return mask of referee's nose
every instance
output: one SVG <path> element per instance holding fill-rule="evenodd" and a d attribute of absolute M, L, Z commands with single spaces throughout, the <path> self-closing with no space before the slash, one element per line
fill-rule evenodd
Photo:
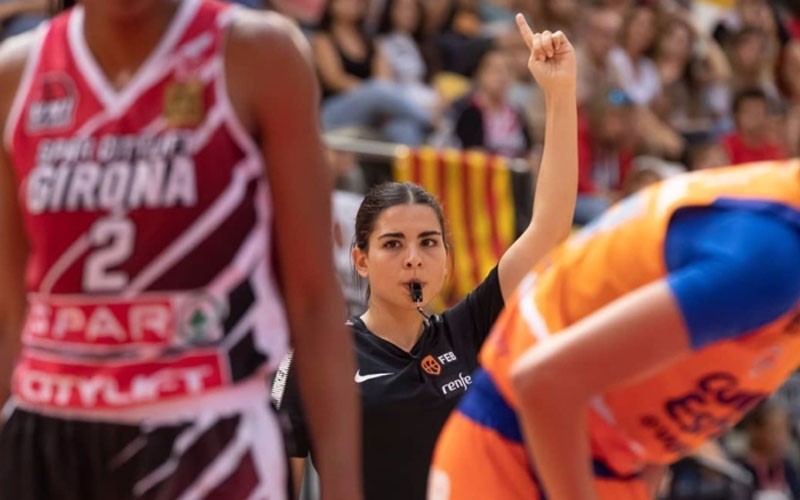
<path fill-rule="evenodd" d="M 418 250 L 414 245 L 411 245 L 407 254 L 404 266 L 409 269 L 421 267 L 422 263 Z"/>

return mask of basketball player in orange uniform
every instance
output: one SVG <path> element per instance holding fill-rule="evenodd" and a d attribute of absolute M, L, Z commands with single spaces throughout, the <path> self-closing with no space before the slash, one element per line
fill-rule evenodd
<path fill-rule="evenodd" d="M 651 499 L 659 470 L 730 428 L 800 366 L 800 160 L 710 170 L 672 179 L 625 200 L 546 257 L 523 282 L 483 347 L 473 387 L 446 425 L 438 443 L 429 484 L 431 499 L 525 498 L 586 499 Z"/>

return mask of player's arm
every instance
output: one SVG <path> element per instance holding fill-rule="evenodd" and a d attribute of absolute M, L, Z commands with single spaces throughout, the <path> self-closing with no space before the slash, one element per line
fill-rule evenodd
<path fill-rule="evenodd" d="M 352 377 L 355 371 L 352 337 L 343 324 L 346 317 L 345 303 L 334 274 L 330 207 L 331 181 L 324 159 L 318 121 L 318 88 L 302 33 L 289 22 L 275 13 L 242 13 L 231 33 L 228 51 L 228 82 L 232 100 L 240 93 L 248 98 L 237 110 L 257 132 L 266 162 L 274 212 L 275 239 L 283 292 L 295 353 L 293 364 L 297 372 L 304 408 L 315 447 L 324 499 L 361 499 L 359 424 L 358 399 Z"/>
<path fill-rule="evenodd" d="M 800 251 L 800 234 L 785 223 L 754 214 L 743 216 L 737 213 L 711 226 L 703 227 L 703 234 L 691 234 L 696 245 L 681 245 L 679 256 L 667 277 L 630 293 L 526 352 L 514 367 L 512 377 L 520 402 L 521 423 L 528 447 L 549 496 L 579 500 L 594 498 L 587 431 L 587 412 L 590 399 L 617 385 L 631 382 L 659 370 L 687 353 L 716 341 L 737 336 L 763 326 L 789 311 L 800 298 L 800 267 L 796 264 Z M 752 238 L 755 230 L 760 238 Z"/>
<path fill-rule="evenodd" d="M 19 350 L 20 334 L 25 312 L 24 273 L 29 248 L 23 226 L 15 175 L 4 144 L 0 142 L 0 284 L 0 365 L 0 406 L 10 394 L 12 368 Z M 6 42 L 0 48 L 0 123 L 5 124 L 13 98 L 20 80 L 32 39 L 32 34 L 26 34 Z"/>
<path fill-rule="evenodd" d="M 498 266 L 500 286 L 504 299 L 508 299 L 525 274 L 548 252 L 568 236 L 571 228 L 577 194 L 578 156 L 577 131 L 576 72 L 574 51 L 564 34 L 532 33 L 522 17 L 518 15 L 517 20 L 520 31 L 531 52 L 529 68 L 544 91 L 546 103 L 546 123 L 544 147 L 537 182 L 532 217 L 529 226 L 511 246 L 501 258 Z"/>
<path fill-rule="evenodd" d="M 290 465 L 292 473 L 292 481 L 294 498 L 300 499 L 305 472 L 307 458 L 290 457 Z"/>
<path fill-rule="evenodd" d="M 587 422 L 588 405 L 591 398 L 612 386 L 658 369 L 688 351 L 689 347 L 680 312 L 666 283 L 657 282 L 626 296 L 574 326 L 529 350 L 515 365 L 512 376 L 520 401 L 520 421 L 530 454 L 549 497 L 582 500 L 594 499 Z"/>

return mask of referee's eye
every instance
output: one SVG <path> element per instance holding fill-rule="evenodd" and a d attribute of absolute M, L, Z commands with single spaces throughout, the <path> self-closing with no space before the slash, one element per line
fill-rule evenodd
<path fill-rule="evenodd" d="M 434 247 L 438 245 L 439 244 L 438 240 L 437 240 L 433 238 L 426 238 L 421 241 L 421 246 L 426 247 Z"/>
<path fill-rule="evenodd" d="M 397 249 L 402 247 L 401 242 L 398 240 L 389 240 L 384 242 L 383 247 L 383 248 L 392 249 Z"/>

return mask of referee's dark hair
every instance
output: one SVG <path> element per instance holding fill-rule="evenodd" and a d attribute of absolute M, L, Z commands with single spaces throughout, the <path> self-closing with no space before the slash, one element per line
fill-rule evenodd
<path fill-rule="evenodd" d="M 429 206 L 433 209 L 440 224 L 443 236 L 446 235 L 446 228 L 442 209 L 435 197 L 416 184 L 408 182 L 387 182 L 372 187 L 366 194 L 360 206 L 356 216 L 355 225 L 354 245 L 362 251 L 367 251 L 369 238 L 374 228 L 375 222 L 383 211 L 394 206 L 404 204 L 421 204 Z M 446 238 L 444 240 L 445 247 L 450 249 Z"/>

